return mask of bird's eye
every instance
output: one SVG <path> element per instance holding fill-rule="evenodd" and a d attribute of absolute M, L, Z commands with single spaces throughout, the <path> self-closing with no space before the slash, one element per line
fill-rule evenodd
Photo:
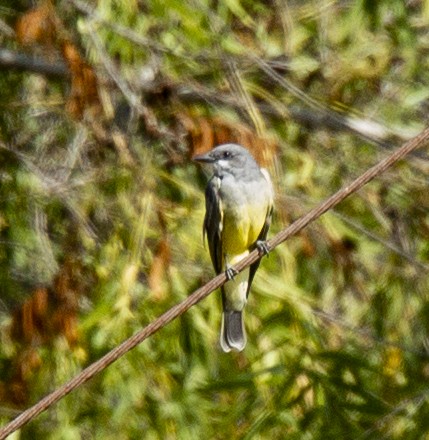
<path fill-rule="evenodd" d="M 224 159 L 231 157 L 231 152 L 227 151 L 223 152 L 223 158 L 226 158 Z"/>

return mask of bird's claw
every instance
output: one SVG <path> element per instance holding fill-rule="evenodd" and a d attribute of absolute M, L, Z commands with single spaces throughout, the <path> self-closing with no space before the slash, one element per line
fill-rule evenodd
<path fill-rule="evenodd" d="M 226 274 L 227 279 L 230 280 L 234 279 L 235 275 L 239 274 L 238 273 L 238 271 L 232 267 L 227 267 L 225 272 Z"/>
<path fill-rule="evenodd" d="M 256 243 L 256 247 L 261 255 L 268 255 L 268 254 L 270 250 L 268 247 L 267 242 L 264 240 L 258 240 Z"/>

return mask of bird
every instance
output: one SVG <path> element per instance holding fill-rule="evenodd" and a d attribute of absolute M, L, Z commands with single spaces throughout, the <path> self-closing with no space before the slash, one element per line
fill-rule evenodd
<path fill-rule="evenodd" d="M 272 184 L 268 171 L 260 167 L 249 151 L 241 145 L 230 143 L 217 146 L 204 154 L 193 156 L 194 161 L 211 166 L 212 175 L 206 187 L 205 194 L 206 209 L 203 226 L 203 237 L 207 238 L 211 259 L 216 273 L 226 272 L 229 281 L 221 287 L 222 299 L 222 316 L 220 336 L 220 346 L 224 352 L 242 351 L 246 344 L 246 335 L 243 318 L 243 313 L 254 276 L 260 264 L 258 260 L 240 273 L 235 273 L 232 267 L 256 248 L 265 253 L 268 251 L 265 242 L 272 219 L 274 193 Z"/>

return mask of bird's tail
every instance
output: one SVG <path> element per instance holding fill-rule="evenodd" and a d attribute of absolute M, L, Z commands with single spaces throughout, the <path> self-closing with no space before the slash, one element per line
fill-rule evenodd
<path fill-rule="evenodd" d="M 242 351 L 246 344 L 246 337 L 243 319 L 243 311 L 234 311 L 224 310 L 222 316 L 222 322 L 220 340 L 220 344 L 224 352 L 230 352 L 231 350 L 238 351 Z"/>

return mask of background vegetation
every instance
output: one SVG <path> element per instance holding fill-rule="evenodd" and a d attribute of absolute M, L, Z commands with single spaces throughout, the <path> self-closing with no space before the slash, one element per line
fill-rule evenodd
<path fill-rule="evenodd" d="M 276 213 L 272 234 L 313 207 L 426 125 L 429 93 L 429 2 L 425 0 L 336 1 L 250 0 L 47 1 L 3 0 L 0 9 L 0 180 L 0 423 L 5 423 L 213 277 L 213 271 L 200 233 L 204 212 L 203 191 L 207 176 L 191 161 L 192 155 L 227 140 L 245 144 L 270 170 L 276 185 Z M 14 438 L 31 439 L 330 439 L 422 439 L 429 430 L 428 382 L 429 376 L 428 333 L 429 204 L 427 152 L 421 151 L 367 186 L 263 260 L 247 308 L 248 347 L 241 354 L 224 354 L 218 349 L 219 299 L 215 293 L 22 429 Z"/>

